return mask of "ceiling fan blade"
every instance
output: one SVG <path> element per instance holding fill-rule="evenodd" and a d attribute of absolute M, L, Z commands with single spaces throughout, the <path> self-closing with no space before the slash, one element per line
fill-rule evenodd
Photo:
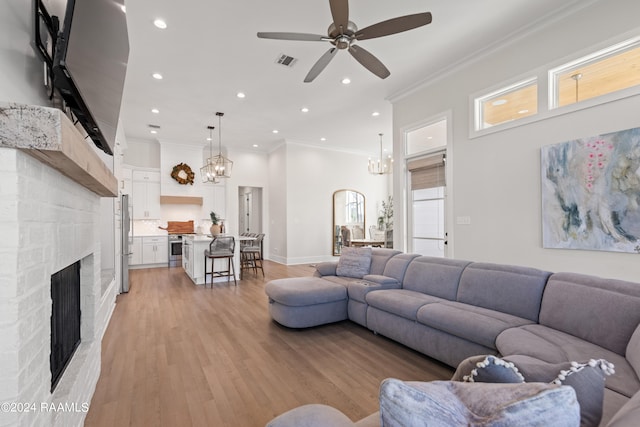
<path fill-rule="evenodd" d="M 365 40 L 390 35 L 402 32 L 426 25 L 432 22 L 432 16 L 430 12 L 415 14 L 395 18 L 380 22 L 364 28 L 356 32 L 354 36 L 357 40 Z"/>
<path fill-rule="evenodd" d="M 318 76 L 334 57 L 338 50 L 337 48 L 333 47 L 320 57 L 320 59 L 316 62 L 307 75 L 304 80 L 305 83 L 311 82 Z"/>
<path fill-rule="evenodd" d="M 361 64 L 371 72 L 377 76 L 383 79 L 390 75 L 390 71 L 386 68 L 384 64 L 373 55 L 369 52 L 363 48 L 356 45 L 351 45 L 348 50 L 351 55 Z"/>
<path fill-rule="evenodd" d="M 341 26 L 345 31 L 348 25 L 349 19 L 349 9 L 348 0 L 329 0 L 331 12 L 336 29 L 340 29 Z"/>
<path fill-rule="evenodd" d="M 257 35 L 259 38 L 274 39 L 288 40 L 305 41 L 323 41 L 332 40 L 325 36 L 313 34 L 302 33 L 280 32 L 258 32 Z"/>

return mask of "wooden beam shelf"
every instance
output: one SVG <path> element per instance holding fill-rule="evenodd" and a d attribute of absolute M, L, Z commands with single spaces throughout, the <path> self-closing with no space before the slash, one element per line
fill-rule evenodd
<path fill-rule="evenodd" d="M 160 204 L 181 204 L 198 205 L 203 206 L 203 198 L 194 196 L 160 196 Z"/>
<path fill-rule="evenodd" d="M 72 179 L 76 182 L 100 196 L 105 197 L 118 197 L 117 179 L 105 163 L 95 151 L 91 143 L 86 141 L 80 132 L 60 109 L 31 105 L 11 103 L 12 104 L 0 104 L 0 147 L 16 148 L 34 157 Z"/>

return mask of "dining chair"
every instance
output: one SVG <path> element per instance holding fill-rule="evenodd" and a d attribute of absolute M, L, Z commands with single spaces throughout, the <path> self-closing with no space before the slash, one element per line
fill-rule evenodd
<path fill-rule="evenodd" d="M 256 235 L 255 240 L 251 241 L 251 244 L 241 247 L 241 277 L 245 269 L 253 269 L 256 275 L 259 268 L 262 272 L 264 278 L 265 276 L 263 267 L 262 244 L 265 234 L 260 233 Z"/>
<path fill-rule="evenodd" d="M 212 288 L 214 277 L 227 277 L 227 282 L 229 282 L 231 277 L 233 277 L 235 286 L 237 283 L 235 273 L 234 260 L 233 260 L 235 249 L 235 240 L 233 236 L 215 236 L 211 242 L 208 249 L 204 250 L 205 287 L 207 283 L 207 274 L 210 274 Z M 215 259 L 226 259 L 226 270 L 215 270 Z M 208 260 L 211 260 L 211 272 L 207 271 Z"/>

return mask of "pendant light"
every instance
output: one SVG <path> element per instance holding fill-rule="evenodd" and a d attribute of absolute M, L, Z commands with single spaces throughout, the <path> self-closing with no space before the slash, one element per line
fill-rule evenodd
<path fill-rule="evenodd" d="M 392 172 L 392 159 L 390 155 L 383 159 L 382 140 L 383 133 L 380 133 L 380 157 L 376 160 L 369 158 L 368 163 L 368 170 L 370 174 L 378 175 L 389 174 Z"/>
<path fill-rule="evenodd" d="M 208 139 L 210 142 L 210 155 L 208 159 L 207 157 L 206 163 L 200 170 L 202 178 L 202 182 L 205 183 L 210 182 L 215 184 L 220 182 L 215 173 L 215 168 L 212 162 L 213 156 L 213 144 L 212 131 L 216 128 L 213 126 L 207 126 L 210 135 Z"/>
<path fill-rule="evenodd" d="M 207 159 L 207 163 L 201 170 L 203 182 L 219 182 L 219 178 L 230 178 L 233 165 L 233 162 L 229 159 L 223 156 L 221 150 L 221 117 L 225 114 L 220 112 L 215 113 L 219 120 L 219 153 L 215 156 L 211 155 L 210 159 Z M 210 131 L 214 129 L 214 127 L 208 127 Z"/>

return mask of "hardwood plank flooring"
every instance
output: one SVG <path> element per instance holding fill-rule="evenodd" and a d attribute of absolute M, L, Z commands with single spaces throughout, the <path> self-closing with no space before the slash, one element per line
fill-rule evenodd
<path fill-rule="evenodd" d="M 265 278 L 248 273 L 238 284 L 217 283 L 212 287 L 194 286 L 181 268 L 133 269 L 130 273 L 131 292 L 118 296 L 116 307 L 102 343 L 102 370 L 84 426 L 261 426 L 280 413 L 307 403 L 324 403 L 338 408 L 355 421 L 377 411 L 379 383 L 385 378 L 392 377 L 408 380 L 425 380 L 448 379 L 453 374 L 450 368 L 349 321 L 300 330 L 287 329 L 271 320 L 264 288 L 267 281 L 275 278 L 309 276 L 314 272 L 310 266 L 287 266 L 265 261 Z"/>

